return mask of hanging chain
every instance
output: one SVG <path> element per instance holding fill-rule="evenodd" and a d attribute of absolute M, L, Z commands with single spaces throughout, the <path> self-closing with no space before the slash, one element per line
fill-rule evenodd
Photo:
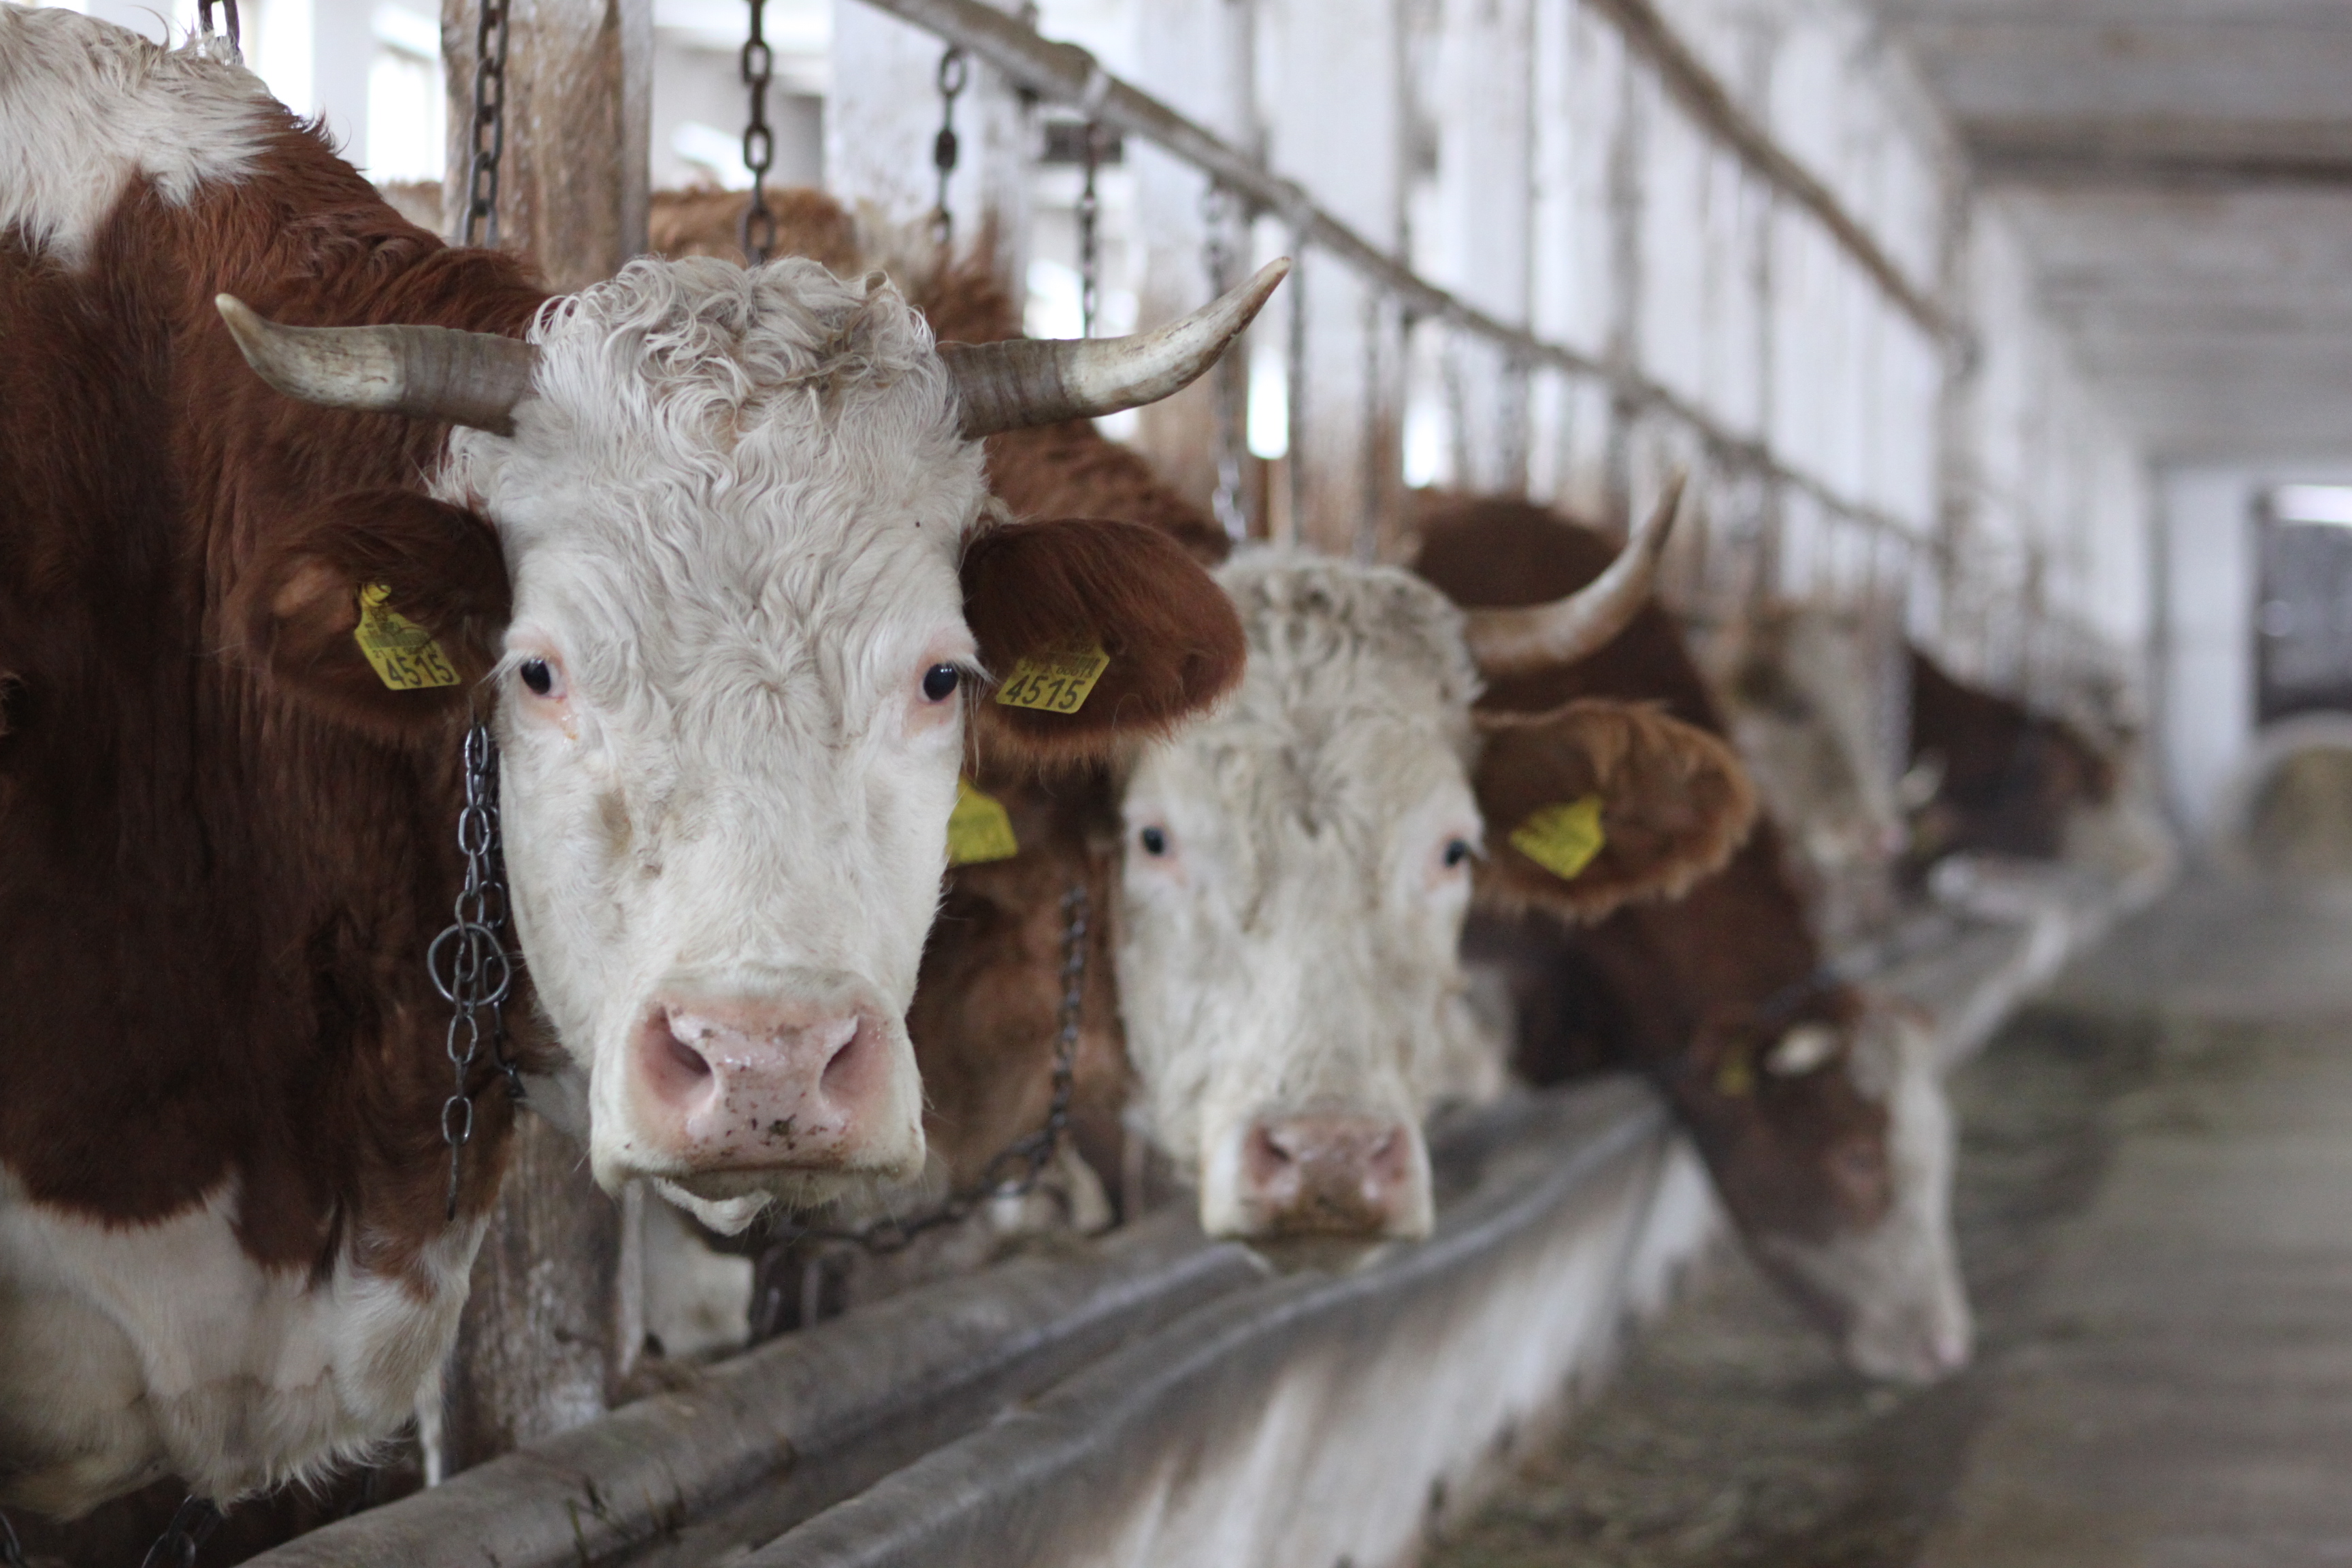
<path fill-rule="evenodd" d="M 885 1215 L 851 1228 L 811 1227 L 795 1233 L 797 1237 L 851 1243 L 880 1256 L 902 1251 L 925 1232 L 965 1219 L 988 1201 L 1029 1195 L 1053 1161 L 1067 1127 L 1074 1089 L 1076 1058 L 1082 1018 L 1090 904 L 1084 883 L 1073 886 L 1061 900 L 1064 925 L 1060 974 L 1063 984 L 1047 1114 L 1039 1128 L 1008 1145 L 990 1161 L 978 1182 L 950 1195 L 932 1210 L 911 1218 Z"/>
<path fill-rule="evenodd" d="M 181 1503 L 165 1530 L 145 1554 L 140 1568 L 194 1568 L 200 1548 L 223 1521 L 221 1510 L 209 1500 L 191 1495 Z"/>
<path fill-rule="evenodd" d="M 739 224 L 739 240 L 750 266 L 764 264 L 777 244 L 778 220 L 767 202 L 768 176 L 773 162 L 773 134 L 767 119 L 768 93 L 772 73 L 772 51 L 763 37 L 764 0 L 749 0 L 750 16 L 748 37 L 740 54 L 740 78 L 749 93 L 749 114 L 742 140 L 742 158 L 751 180 L 751 199 Z"/>
<path fill-rule="evenodd" d="M 240 17 L 237 0 L 218 0 L 224 8 L 226 37 L 233 58 L 242 61 Z M 201 34 L 208 37 L 215 34 L 214 11 L 215 0 L 198 0 L 198 18 Z M 0 1557 L 0 1568 L 5 1568 L 5 1559 Z M 6 1542 L 0 1542 L 0 1549 L 5 1549 Z"/>
<path fill-rule="evenodd" d="M 932 159 L 937 177 L 937 195 L 931 219 L 934 244 L 944 254 L 952 241 L 953 220 L 949 202 L 950 179 L 959 163 L 959 140 L 953 125 L 954 104 L 969 81 L 969 61 L 961 47 L 951 46 L 943 52 L 938 68 L 937 81 L 941 100 L 941 123 L 934 140 Z"/>
<path fill-rule="evenodd" d="M 1217 484 L 1212 500 L 1213 513 L 1228 536 L 1238 541 L 1248 536 L 1248 519 L 1242 504 L 1241 456 L 1243 450 L 1242 407 L 1246 390 L 1246 357 L 1242 352 L 1227 352 L 1210 372 L 1214 403 Z M 1203 258 L 1211 299 L 1222 298 L 1232 285 L 1235 257 L 1229 229 L 1234 219 L 1235 202 L 1226 187 L 1213 183 L 1202 195 L 1202 216 L 1205 239 Z"/>
<path fill-rule="evenodd" d="M 1082 128 L 1082 184 L 1076 209 L 1077 231 L 1080 291 L 1081 338 L 1095 337 L 1098 305 L 1099 262 L 1097 178 L 1102 152 L 1103 128 L 1099 121 L 1089 120 Z"/>
<path fill-rule="evenodd" d="M 465 882 L 453 905 L 453 921 L 436 937 L 427 952 L 427 969 L 436 992 L 453 1006 L 445 1048 L 453 1072 L 453 1091 L 441 1109 L 441 1132 L 451 1159 L 446 1217 L 456 1219 L 464 1149 L 473 1134 L 475 1105 L 469 1079 L 483 1052 L 486 1012 L 492 1059 L 516 1102 L 524 1098 L 520 1075 L 509 1054 L 502 1006 L 511 986 L 512 965 L 500 937 L 508 914 L 498 802 L 499 755 L 487 726 L 478 717 L 470 723 L 464 741 L 465 802 L 458 817 L 457 842 L 466 860 Z"/>
<path fill-rule="evenodd" d="M 498 198 L 504 135 L 503 115 L 509 36 L 509 0 L 479 0 L 476 46 L 476 62 L 467 175 L 467 201 L 457 243 L 462 246 L 497 247 L 499 236 Z"/>

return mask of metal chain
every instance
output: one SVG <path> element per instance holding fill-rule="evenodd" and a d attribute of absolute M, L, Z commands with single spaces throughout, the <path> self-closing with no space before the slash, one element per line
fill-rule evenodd
<path fill-rule="evenodd" d="M 751 179 L 751 199 L 739 223 L 739 240 L 750 266 L 762 265 L 776 247 L 778 228 L 776 216 L 767 204 L 766 188 L 773 160 L 773 134 L 767 119 L 768 92 L 772 74 L 772 52 L 763 36 L 764 0 L 749 0 L 750 16 L 748 37 L 740 55 L 740 79 L 749 91 L 749 114 L 742 140 L 742 157 Z"/>
<path fill-rule="evenodd" d="M 220 1510 L 209 1500 L 191 1495 L 180 1505 L 167 1527 L 145 1554 L 140 1568 L 194 1568 L 200 1548 L 224 1519 Z"/>
<path fill-rule="evenodd" d="M 1213 513 L 1230 538 L 1240 540 L 1248 536 L 1248 519 L 1242 504 L 1241 463 L 1244 433 L 1241 428 L 1242 400 L 1245 391 L 1246 357 L 1239 352 L 1223 354 L 1211 373 L 1214 404 L 1217 485 L 1212 499 Z M 1202 217 L 1205 239 L 1203 258 L 1211 299 L 1221 298 L 1232 285 L 1236 255 L 1228 232 L 1234 216 L 1235 202 L 1227 188 L 1213 183 L 1202 195 Z"/>
<path fill-rule="evenodd" d="M 943 254 L 952 240 L 953 220 L 949 202 L 950 182 L 959 162 L 959 139 L 952 124 L 955 102 L 969 82 L 969 61 L 961 47 L 951 46 L 943 52 L 938 69 L 937 81 L 941 99 L 942 114 L 940 128 L 934 140 L 932 159 L 937 177 L 937 195 L 931 220 L 934 242 Z"/>
<path fill-rule="evenodd" d="M 240 17 L 237 0 L 218 0 L 224 8 L 226 36 L 233 57 L 242 61 Z M 214 11 L 215 0 L 198 0 L 198 20 L 201 33 L 208 37 L 215 34 Z M 7 1560 L 0 1557 L 0 1568 L 5 1568 Z"/>
<path fill-rule="evenodd" d="M 1098 303 L 1099 260 L 1097 179 L 1104 130 L 1098 121 L 1086 121 L 1082 133 L 1082 184 L 1076 209 L 1077 232 L 1080 290 L 1081 338 L 1092 339 L 1095 335 Z"/>
<path fill-rule="evenodd" d="M 497 247 L 499 237 L 498 198 L 504 135 L 503 119 L 509 35 L 509 0 L 479 0 L 467 182 L 467 203 L 457 241 L 460 246 Z"/>
<path fill-rule="evenodd" d="M 0 1512 L 0 1568 L 27 1568 L 20 1542 L 5 1512 Z"/>
<path fill-rule="evenodd" d="M 446 1051 L 453 1072 L 453 1091 L 441 1109 L 441 1132 L 451 1159 L 446 1217 L 456 1218 L 464 1149 L 474 1132 L 474 1100 L 469 1079 L 482 1054 L 486 1012 L 488 1016 L 492 1059 L 516 1102 L 524 1098 L 519 1073 L 509 1054 L 501 1005 L 511 989 L 512 965 L 500 937 L 508 914 L 498 802 L 498 752 L 488 728 L 478 717 L 470 723 L 464 742 L 465 804 L 459 814 L 457 838 L 466 860 L 465 880 L 453 906 L 453 922 L 437 934 L 427 952 L 427 970 L 436 991 L 453 1008 L 446 1037 Z"/>
<path fill-rule="evenodd" d="M 988 1201 L 1027 1196 L 1052 1163 L 1067 1127 L 1074 1089 L 1076 1058 L 1082 1019 L 1087 947 L 1090 928 L 1090 900 L 1084 884 L 1073 886 L 1061 900 L 1064 922 L 1060 974 L 1063 984 L 1047 1114 L 1039 1128 L 1013 1142 L 992 1159 L 977 1183 L 951 1194 L 931 1210 L 910 1218 L 885 1215 L 851 1228 L 805 1227 L 794 1238 L 847 1242 L 881 1256 L 900 1252 L 927 1231 L 961 1221 Z"/>

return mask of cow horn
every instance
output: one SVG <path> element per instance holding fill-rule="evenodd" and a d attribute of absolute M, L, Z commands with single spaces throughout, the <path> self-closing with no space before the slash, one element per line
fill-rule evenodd
<path fill-rule="evenodd" d="M 1476 608 L 1466 611 L 1468 644 L 1476 664 L 1487 675 L 1503 676 L 1566 664 L 1596 651 L 1614 637 L 1646 603 L 1654 581 L 1658 562 L 1677 514 L 1686 476 L 1677 471 L 1667 482 L 1653 512 L 1600 577 L 1567 597 L 1549 604 L 1519 607 Z"/>
<path fill-rule="evenodd" d="M 303 328 L 271 322 L 232 295 L 219 294 L 215 303 L 248 364 L 276 390 L 300 401 L 329 408 L 383 412 L 446 422 L 511 437 L 513 408 L 530 391 L 539 352 L 528 343 L 497 334 L 415 325 Z"/>
<path fill-rule="evenodd" d="M 1197 311 L 1150 332 L 1110 340 L 1014 340 L 980 344 L 944 344 L 940 351 L 956 388 L 964 438 L 977 439 L 1000 431 L 1115 413 L 1164 398 L 1198 378 L 1252 321 L 1292 266 L 1287 258 L 1271 262 L 1247 281 Z"/>

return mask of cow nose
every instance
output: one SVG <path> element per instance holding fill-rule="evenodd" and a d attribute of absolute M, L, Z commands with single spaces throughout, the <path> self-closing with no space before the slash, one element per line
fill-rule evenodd
<path fill-rule="evenodd" d="M 667 1155 L 693 1170 L 836 1169 L 858 1164 L 870 1145 L 888 1139 L 892 1100 L 887 1043 L 877 1020 L 860 1012 L 798 1006 L 768 997 L 656 999 L 637 1033 L 635 1056 L 649 1132 Z"/>
<path fill-rule="evenodd" d="M 1398 1120 L 1341 1113 L 1315 1113 L 1257 1120 L 1245 1133 L 1240 1175 L 1242 1205 L 1259 1236 L 1323 1235 L 1386 1236 L 1419 1234 L 1426 1228 L 1427 1202 L 1417 1200 L 1419 1168 L 1412 1129 Z"/>

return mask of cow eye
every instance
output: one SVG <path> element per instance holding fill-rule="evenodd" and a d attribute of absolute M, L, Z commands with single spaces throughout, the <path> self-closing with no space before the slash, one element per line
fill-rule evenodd
<path fill-rule="evenodd" d="M 546 659 L 534 658 L 523 660 L 518 668 L 520 678 L 528 689 L 535 695 L 544 697 L 549 695 L 553 686 L 553 672 Z"/>
<path fill-rule="evenodd" d="M 958 689 L 961 679 L 961 671 L 953 665 L 942 663 L 932 666 L 926 671 L 921 683 L 923 694 L 927 700 L 935 702 L 943 701 Z"/>
<path fill-rule="evenodd" d="M 1147 854 L 1157 857 L 1165 855 L 1169 847 L 1166 831 L 1159 826 L 1145 826 L 1139 835 L 1139 841 Z"/>
<path fill-rule="evenodd" d="M 1443 853 L 1443 863 L 1448 868 L 1457 868 L 1468 860 L 1474 852 L 1468 840 L 1457 837 L 1449 841 Z"/>

